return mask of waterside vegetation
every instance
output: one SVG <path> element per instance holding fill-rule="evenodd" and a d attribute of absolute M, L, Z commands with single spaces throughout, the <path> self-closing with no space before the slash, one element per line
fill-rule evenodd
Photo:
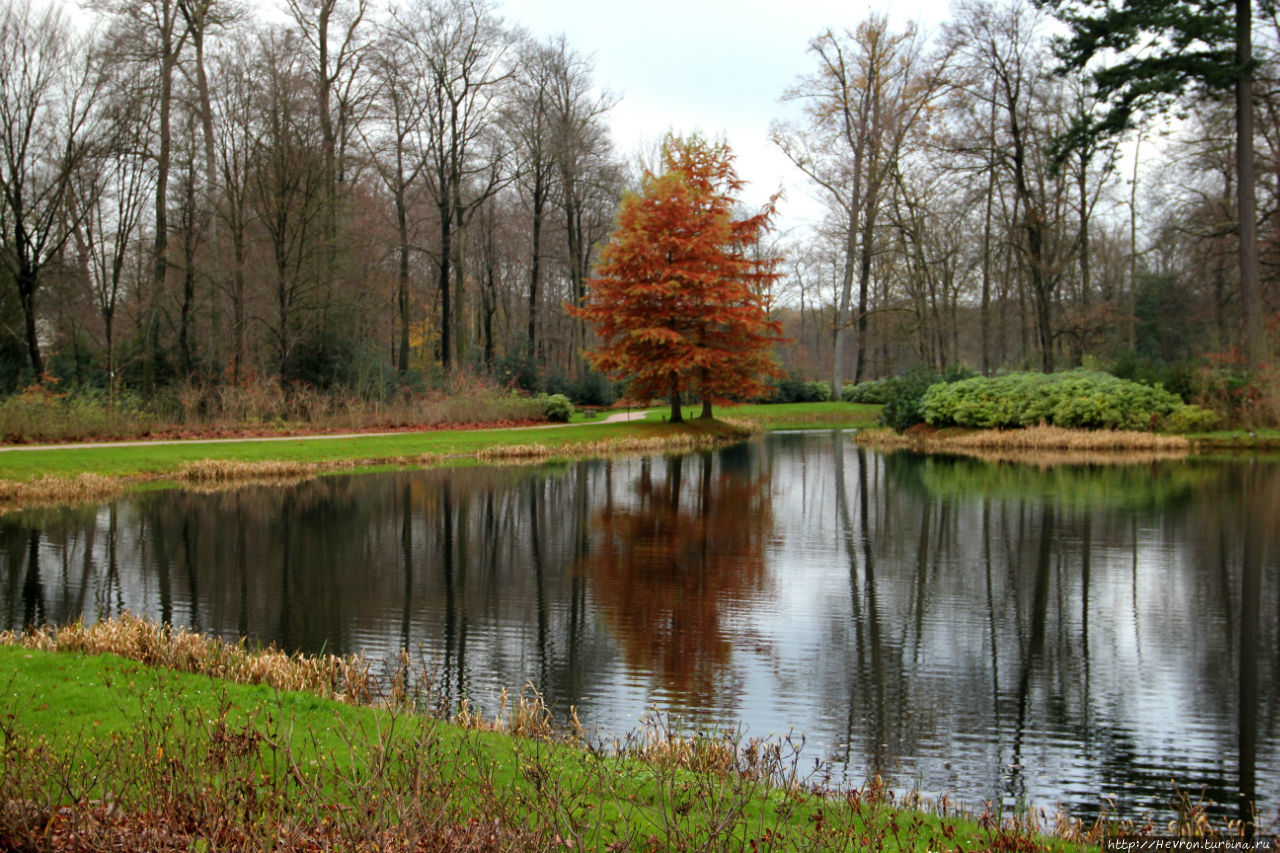
<path fill-rule="evenodd" d="M 684 424 L 667 423 L 662 412 L 633 412 L 623 422 L 584 421 L 535 429 L 463 429 L 364 435 L 267 437 L 254 439 L 72 445 L 38 449 L 14 448 L 0 453 L 0 511 L 24 507 L 106 500 L 133 489 L 179 485 L 196 488 L 218 488 L 258 482 L 290 482 L 334 472 L 351 472 L 396 467 L 430 467 L 492 463 L 539 462 L 557 458 L 599 457 L 616 454 L 685 451 L 738 441 L 764 428 L 831 427 L 865 427 L 874 423 L 878 407 L 827 403 L 727 408 L 726 419 L 690 419 Z"/>
<path fill-rule="evenodd" d="M 24 849 L 98 849 L 120 844 L 134 850 L 208 849 L 349 850 L 909 850 L 942 849 L 1069 850 L 1097 842 L 1107 823 L 1075 824 L 1065 816 L 967 814 L 949 802 L 902 801 L 875 779 L 860 789 L 832 788 L 795 739 L 743 741 L 732 735 L 688 735 L 667 719 L 652 716 L 641 731 L 609 743 L 591 740 L 570 711 L 569 726 L 558 726 L 532 689 L 492 710 L 434 705 L 429 676 L 416 677 L 408 661 L 379 679 L 361 658 L 315 658 L 258 651 L 127 617 L 118 621 L 0 637 L 0 659 L 10 674 L 4 690 L 0 843 Z M 1151 825 L 1124 825 L 1126 831 L 1153 832 Z"/>

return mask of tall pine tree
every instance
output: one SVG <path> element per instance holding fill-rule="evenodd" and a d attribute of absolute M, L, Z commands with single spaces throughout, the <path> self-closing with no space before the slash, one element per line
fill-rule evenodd
<path fill-rule="evenodd" d="M 1057 49 L 1064 73 L 1077 73 L 1090 68 L 1097 97 L 1109 107 L 1101 114 L 1076 123 L 1064 141 L 1066 149 L 1078 147 L 1095 138 L 1127 131 L 1140 113 L 1166 110 L 1187 94 L 1207 94 L 1235 89 L 1239 256 L 1244 355 L 1251 367 L 1263 363 L 1267 354 L 1259 280 L 1253 140 L 1253 75 L 1256 64 L 1252 48 L 1252 0 L 1035 0 L 1068 26 L 1071 33 L 1059 41 Z M 1262 0 L 1269 7 L 1275 0 Z"/>

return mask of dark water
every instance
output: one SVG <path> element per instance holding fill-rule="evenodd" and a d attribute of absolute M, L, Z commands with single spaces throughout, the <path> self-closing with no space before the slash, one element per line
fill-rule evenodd
<path fill-rule="evenodd" d="M 836 775 L 855 785 L 878 772 L 894 787 L 979 802 L 1065 804 L 1085 816 L 1111 800 L 1122 815 L 1167 814 L 1176 783 L 1226 817 L 1239 816 L 1241 799 L 1257 800 L 1264 826 L 1276 821 L 1280 798 L 1280 465 L 1268 462 L 1193 462 L 1049 469 L 860 451 L 845 433 L 779 434 L 714 453 L 587 462 L 543 468 L 472 469 L 332 477 L 292 487 L 253 487 L 213 494 L 173 491 L 134 495 L 105 505 L 0 516 L 0 621 L 11 627 L 133 612 L 229 638 L 243 636 L 293 649 L 392 657 L 401 647 L 423 653 L 439 669 L 439 690 L 493 709 L 497 690 L 533 681 L 560 713 L 575 705 L 582 721 L 606 734 L 626 733 L 654 704 L 696 728 L 739 727 L 748 736 L 804 732 L 807 756 L 833 761 Z"/>

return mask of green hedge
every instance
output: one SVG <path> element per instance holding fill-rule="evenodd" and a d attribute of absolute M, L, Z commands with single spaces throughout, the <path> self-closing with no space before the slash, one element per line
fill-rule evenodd
<path fill-rule="evenodd" d="M 936 427 L 954 426 L 1003 429 L 1024 427 L 1042 423 L 1068 428 L 1185 431 L 1204 428 L 1216 418 L 1212 413 L 1183 403 L 1180 398 L 1158 384 L 1151 386 L 1118 378 L 1105 373 L 1079 370 L 1054 374 L 1012 373 L 989 378 L 975 377 L 952 383 L 931 384 L 919 403 L 924 421 Z"/>

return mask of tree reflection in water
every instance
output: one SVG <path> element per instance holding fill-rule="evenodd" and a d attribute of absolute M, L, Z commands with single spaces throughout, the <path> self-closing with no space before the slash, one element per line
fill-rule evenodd
<path fill-rule="evenodd" d="M 693 456 L 643 460 L 631 495 L 610 501 L 592 517 L 592 548 L 580 567 L 602 605 L 603 616 L 622 647 L 627 665 L 662 684 L 667 695 L 694 709 L 724 703 L 724 681 L 737 639 L 728 623 L 734 608 L 760 594 L 766 583 L 765 547 L 773 534 L 772 501 L 766 474 L 749 475 L 731 465 L 717 469 L 714 453 L 706 452 Z"/>

